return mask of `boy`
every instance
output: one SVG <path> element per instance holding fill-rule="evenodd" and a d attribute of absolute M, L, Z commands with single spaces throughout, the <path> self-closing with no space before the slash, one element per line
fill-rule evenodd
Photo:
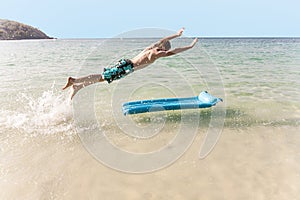
<path fill-rule="evenodd" d="M 154 44 L 146 48 L 142 52 L 132 59 L 123 59 L 119 60 L 117 64 L 113 67 L 109 68 L 104 68 L 103 74 L 94 74 L 79 78 L 75 78 L 69 77 L 67 84 L 63 88 L 63 90 L 71 86 L 72 86 L 71 100 L 77 92 L 84 87 L 99 82 L 107 81 L 109 84 L 113 81 L 121 78 L 127 75 L 132 72 L 143 68 L 151 64 L 159 58 L 171 56 L 181 52 L 185 51 L 194 47 L 198 40 L 199 39 L 195 38 L 192 43 L 188 46 L 171 49 L 170 40 L 181 36 L 185 28 L 181 28 L 176 34 L 163 38 Z"/>

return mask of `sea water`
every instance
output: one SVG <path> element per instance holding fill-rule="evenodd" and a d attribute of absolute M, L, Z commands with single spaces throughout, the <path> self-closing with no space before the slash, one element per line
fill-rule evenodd
<path fill-rule="evenodd" d="M 95 161 L 82 146 L 74 114 L 78 110 L 69 99 L 69 91 L 61 90 L 69 76 L 77 77 L 102 72 L 104 67 L 112 65 L 120 58 L 132 58 L 148 45 L 155 42 L 155 38 L 135 38 L 117 39 L 73 40 L 60 39 L 56 40 L 0 41 L 0 75 L 1 79 L 0 116 L 0 199 L 54 199 L 71 198 L 80 195 L 84 198 L 102 197 L 107 198 L 120 198 L 112 188 L 116 184 L 124 189 L 122 195 L 127 199 L 150 198 L 159 199 L 194 197 L 198 197 L 197 186 L 205 190 L 206 197 L 212 195 L 216 200 L 221 193 L 210 194 L 214 187 L 225 188 L 223 194 L 229 193 L 235 197 L 244 197 L 252 189 L 264 197 L 295 197 L 300 193 L 296 186 L 299 182 L 300 156 L 296 148 L 299 144 L 300 106 L 300 38 L 202 38 L 194 48 L 179 55 L 160 59 L 147 68 L 135 72 L 120 80 L 109 84 L 105 82 L 84 88 L 73 99 L 79 103 L 89 98 L 93 104 L 92 114 L 81 108 L 80 115 L 96 115 L 97 124 L 113 144 L 128 151 L 142 153 L 154 151 L 171 142 L 181 125 L 184 118 L 192 129 L 196 127 L 196 142 L 202 143 L 205 133 L 211 126 L 210 122 L 214 108 L 201 110 L 173 111 L 127 116 L 122 116 L 122 102 L 146 99 L 196 96 L 204 90 L 215 96 L 222 98 L 224 102 L 219 103 L 226 113 L 222 129 L 226 136 L 220 138 L 220 145 L 224 150 L 223 154 L 244 151 L 245 156 L 251 151 L 255 154 L 250 162 L 263 162 L 261 166 L 253 165 L 245 178 L 249 182 L 236 194 L 227 186 L 228 182 L 224 180 L 226 169 L 217 166 L 227 164 L 237 168 L 247 162 L 245 157 L 233 157 L 231 162 L 222 158 L 222 152 L 203 161 L 197 159 L 198 149 L 183 160 L 179 159 L 174 165 L 155 174 L 136 177 L 131 185 L 126 186 L 128 175 L 110 169 Z M 184 172 L 181 178 L 194 189 L 193 193 L 185 193 L 181 185 L 173 185 L 174 191 L 165 192 L 166 185 L 178 181 L 175 177 L 182 169 L 183 165 L 190 173 Z M 279 177 L 292 184 L 283 191 L 275 193 L 283 185 L 274 179 L 279 171 Z M 172 46 L 188 45 L 193 38 L 184 38 L 173 41 Z M 277 163 L 282 168 L 270 169 L 267 175 L 259 175 L 258 171 Z M 263 149 L 267 142 L 268 147 L 272 147 L 279 157 L 268 158 L 267 153 L 273 152 L 269 148 Z M 208 173 L 196 181 L 191 177 L 198 177 L 201 169 Z M 240 180 L 230 179 L 229 183 L 234 186 L 240 185 Z M 142 193 L 135 193 L 135 188 L 142 185 Z M 251 179 L 250 175 L 261 177 L 261 180 Z M 87 129 L 92 128 L 94 122 L 89 122 Z M 165 189 L 148 189 L 156 188 L 155 183 Z M 256 188 L 255 184 L 268 188 L 262 189 Z M 241 164 L 234 164 L 236 159 L 240 159 Z M 126 133 L 126 129 L 131 129 L 132 135 Z M 231 151 L 230 147 L 235 145 L 237 149 Z M 146 127 L 147 132 L 139 131 Z M 273 185 L 262 186 L 273 182 Z M 199 116 L 195 122 L 195 115 Z M 145 179 L 150 182 L 144 184 Z M 105 182 L 108 186 L 101 186 Z"/>

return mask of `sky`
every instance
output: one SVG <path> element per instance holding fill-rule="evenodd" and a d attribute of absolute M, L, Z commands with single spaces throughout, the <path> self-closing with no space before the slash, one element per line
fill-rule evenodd
<path fill-rule="evenodd" d="M 125 32 L 137 29 L 146 28 L 158 28 L 176 31 L 182 27 L 186 28 L 184 35 L 190 37 L 300 37 L 300 1 L 298 0 L 186 0 L 175 0 L 171 1 L 165 0 L 154 0 L 150 1 L 138 0 L 81 0 L 0 0 L 0 18 L 13 20 L 27 24 L 37 28 L 41 30 L 50 36 L 58 38 L 110 38 Z"/>

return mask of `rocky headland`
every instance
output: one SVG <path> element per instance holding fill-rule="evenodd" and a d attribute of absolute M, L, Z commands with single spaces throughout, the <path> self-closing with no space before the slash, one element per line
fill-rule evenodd
<path fill-rule="evenodd" d="M 44 33 L 36 28 L 35 28 L 31 26 L 27 25 L 14 21 L 2 19 L 0 19 L 0 40 L 14 40 L 33 39 L 53 39 L 53 38 L 48 36 Z"/>

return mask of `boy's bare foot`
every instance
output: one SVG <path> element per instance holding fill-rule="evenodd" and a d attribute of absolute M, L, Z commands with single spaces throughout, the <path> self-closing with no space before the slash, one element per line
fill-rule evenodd
<path fill-rule="evenodd" d="M 81 85 L 72 85 L 70 97 L 71 101 L 72 100 L 74 96 L 75 96 L 78 91 L 84 87 L 82 83 Z"/>
<path fill-rule="evenodd" d="M 66 84 L 62 89 L 64 90 L 69 87 L 72 86 L 75 80 L 74 78 L 70 77 L 69 76 L 67 83 Z"/>

